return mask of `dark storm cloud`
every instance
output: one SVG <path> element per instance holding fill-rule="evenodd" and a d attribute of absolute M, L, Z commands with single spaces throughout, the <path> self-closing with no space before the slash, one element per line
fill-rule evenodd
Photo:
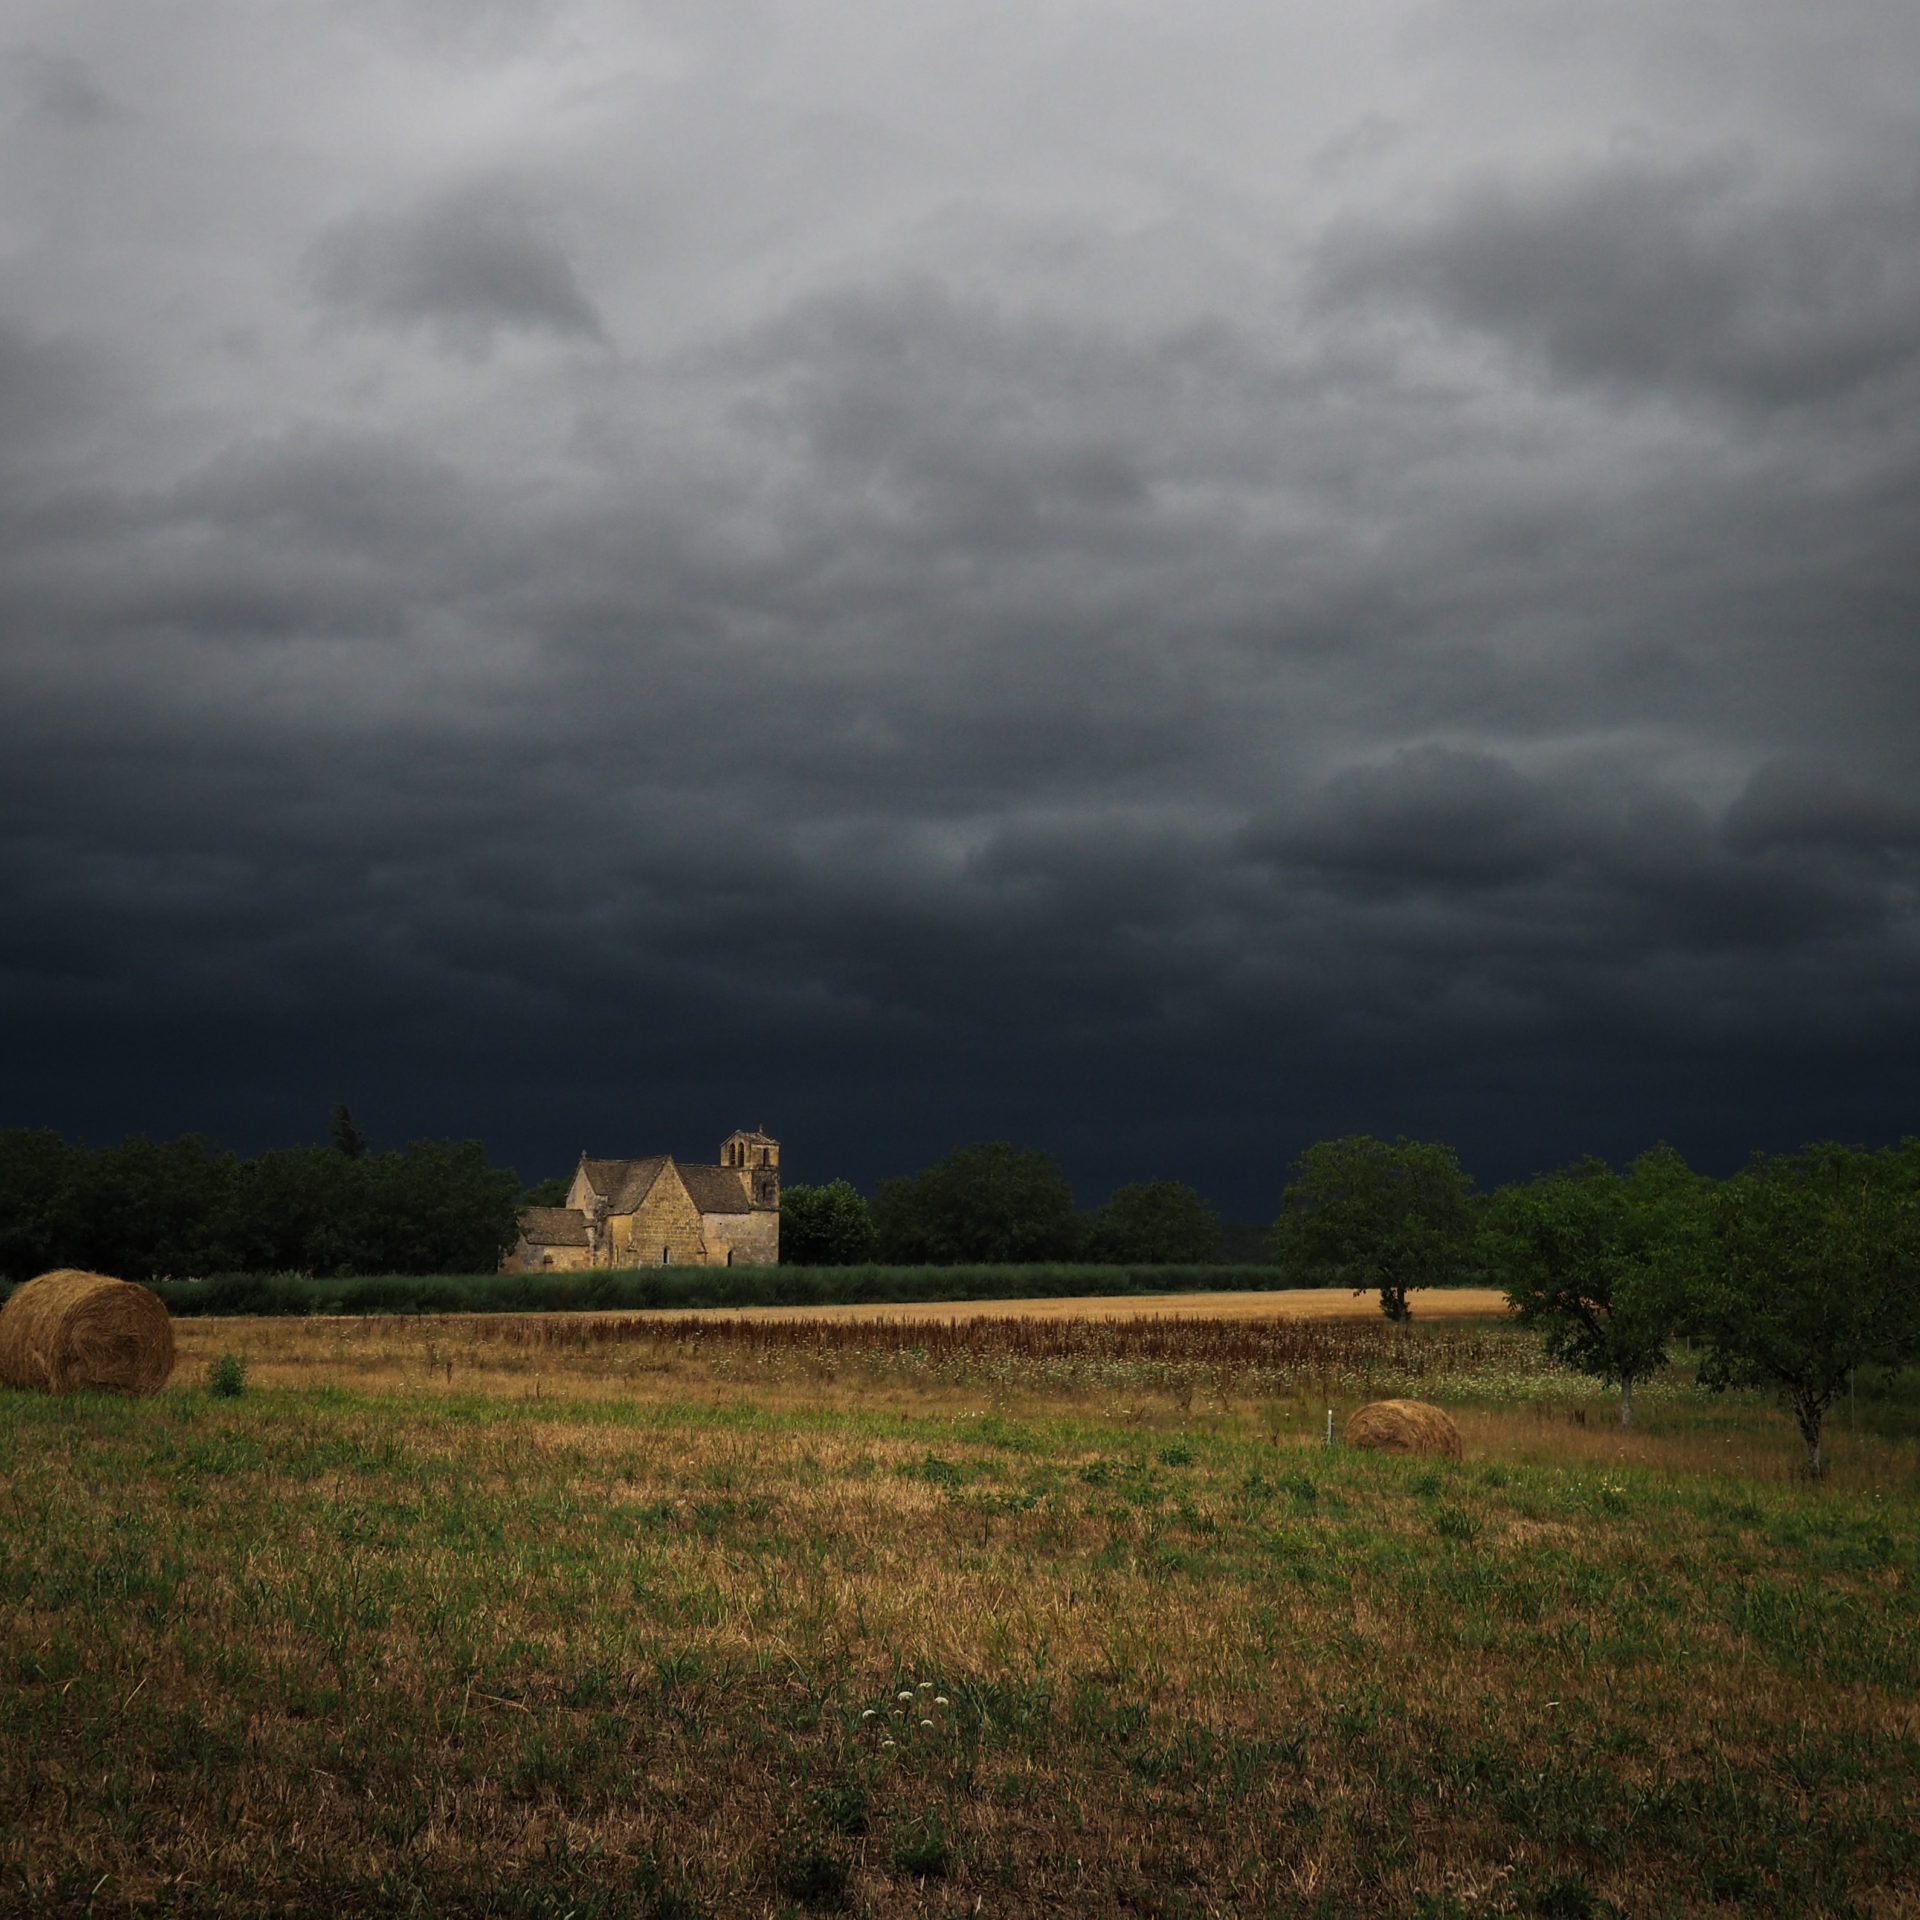
<path fill-rule="evenodd" d="M 1721 830 L 1728 845 L 1740 852 L 1766 852 L 1787 847 L 1861 857 L 1885 863 L 1911 862 L 1920 852 L 1920 808 L 1911 801 L 1869 791 L 1830 767 L 1771 761 L 1758 769 L 1724 819 Z"/>
<path fill-rule="evenodd" d="M 1920 186 L 1910 162 L 1885 182 L 1849 182 L 1827 201 L 1775 198 L 1738 159 L 1664 170 L 1641 163 L 1615 163 L 1551 183 L 1498 181 L 1475 186 L 1430 223 L 1417 226 L 1349 226 L 1328 237 L 1321 256 L 1328 301 L 1416 304 L 1510 344 L 1561 379 L 1696 391 L 1748 405 L 1774 406 L 1829 401 L 1870 383 L 1910 376 L 1920 349 L 1920 254 L 1911 243 L 1920 218 Z"/>
<path fill-rule="evenodd" d="M 510 182 L 491 180 L 464 185 L 415 206 L 393 211 L 364 210 L 334 225 L 316 242 L 310 262 L 312 282 L 321 300 L 343 314 L 402 329 L 427 325 L 444 345 L 465 353 L 485 353 L 501 329 L 541 331 L 599 341 L 601 322 L 579 285 L 565 249 L 537 208 Z"/>
<path fill-rule="evenodd" d="M 554 24 L 561 11 L 559 0 L 341 0 L 342 10 L 368 30 L 390 37 L 399 44 L 462 60 L 494 60 L 538 44 Z"/>
<path fill-rule="evenodd" d="M 99 356 L 71 338 L 45 337 L 0 312 L 0 467 L 45 459 L 51 451 L 56 456 L 72 431 L 107 398 L 113 383 L 110 369 L 102 365 Z M 47 478 L 42 472 L 37 490 L 44 493 Z"/>
<path fill-rule="evenodd" d="M 1785 953 L 1881 938 L 1899 921 L 1914 879 L 1912 810 L 1887 797 L 1765 766 L 1720 818 L 1628 770 L 1587 768 L 1568 776 L 1527 775 L 1494 756 L 1431 748 L 1403 752 L 1384 765 L 1342 772 L 1294 818 L 1253 829 L 1249 849 L 1339 898 L 1448 916 L 1477 927 L 1476 945 L 1491 951 L 1487 922 L 1504 923 L 1507 945 L 1537 963 L 1549 955 L 1592 969 L 1611 964 L 1634 967 L 1660 955 Z"/>
<path fill-rule="evenodd" d="M 51 55 L 34 46 L 8 48 L 0 53 L 0 87 L 33 116 L 70 127 L 83 128 L 112 119 L 116 112 L 115 103 L 99 83 L 85 61 L 68 55 Z"/>
<path fill-rule="evenodd" d="M 919 10 L 896 21 L 909 61 L 841 10 L 442 8 L 400 12 L 347 5 L 320 26 L 259 15 L 234 66 L 219 34 L 148 49 L 149 85 L 105 30 L 72 54 L 137 112 L 86 134 L 17 115 L 1 175 L 39 252 L 0 273 L 0 650 L 3 1117 L 285 1139 L 346 1096 L 379 1135 L 474 1130 L 534 1173 L 588 1146 L 702 1151 L 743 1118 L 785 1134 L 800 1173 L 876 1176 L 994 1132 L 1055 1145 L 1085 1187 L 1171 1172 L 1257 1213 L 1305 1138 L 1350 1127 L 1445 1134 L 1491 1175 L 1668 1136 L 1718 1162 L 1815 1132 L 1897 1130 L 1920 1049 L 1917 513 L 1912 176 L 1812 101 L 1805 159 L 1768 148 L 1759 109 L 1697 84 L 1616 147 L 1603 88 L 1573 133 L 1534 97 L 1555 46 L 1492 52 L 1469 126 L 1369 51 L 1351 98 L 1275 105 L 1277 16 L 1222 3 L 1177 48 L 1123 26 L 1098 45 Z M 1114 101 L 1147 100 L 1182 164 L 1150 163 Z"/>

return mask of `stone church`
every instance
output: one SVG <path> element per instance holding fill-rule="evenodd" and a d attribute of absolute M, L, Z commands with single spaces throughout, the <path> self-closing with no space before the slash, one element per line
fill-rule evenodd
<path fill-rule="evenodd" d="M 761 1131 L 736 1131 L 721 1145 L 718 1165 L 684 1164 L 667 1155 L 636 1159 L 597 1159 L 582 1155 L 563 1207 L 532 1207 L 521 1215 L 519 1240 L 501 1261 L 504 1272 L 668 1265 L 777 1264 L 779 1255 L 779 1143 Z"/>

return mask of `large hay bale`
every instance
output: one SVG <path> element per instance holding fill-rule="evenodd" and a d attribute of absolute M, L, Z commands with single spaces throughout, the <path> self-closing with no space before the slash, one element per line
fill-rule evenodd
<path fill-rule="evenodd" d="M 175 1356 L 170 1320 L 161 1299 L 144 1287 L 89 1272 L 61 1268 L 20 1285 L 0 1310 L 0 1382 L 59 1394 L 101 1388 L 144 1394 L 156 1391 L 171 1377 Z"/>
<path fill-rule="evenodd" d="M 1406 1399 L 1392 1399 L 1363 1406 L 1348 1419 L 1345 1435 L 1347 1445 L 1398 1454 L 1459 1458 L 1463 1450 L 1458 1427 L 1443 1410 L 1430 1404 Z"/>

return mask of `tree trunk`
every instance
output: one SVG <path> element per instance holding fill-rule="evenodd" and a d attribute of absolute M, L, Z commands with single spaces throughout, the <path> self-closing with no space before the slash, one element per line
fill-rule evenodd
<path fill-rule="evenodd" d="M 1821 1436 L 1824 1410 L 1824 1403 L 1809 1401 L 1797 1402 L 1794 1408 L 1796 1421 L 1808 1450 L 1808 1469 L 1810 1477 L 1817 1480 L 1823 1477 L 1824 1470 L 1821 1457 Z"/>
<path fill-rule="evenodd" d="M 1629 1376 L 1622 1379 L 1621 1388 L 1621 1423 L 1624 1428 L 1630 1428 L 1632 1424 L 1632 1411 L 1633 1379 Z"/>

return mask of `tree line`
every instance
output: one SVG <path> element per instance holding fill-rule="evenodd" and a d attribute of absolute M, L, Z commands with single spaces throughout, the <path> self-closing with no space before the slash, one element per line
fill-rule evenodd
<path fill-rule="evenodd" d="M 491 1166 L 478 1141 L 420 1140 L 396 1150 L 375 1153 L 345 1108 L 339 1108 L 328 1144 L 277 1149 L 244 1159 L 193 1134 L 162 1142 L 139 1137 L 94 1150 L 48 1129 L 0 1131 L 0 1276 L 15 1282 L 57 1266 L 82 1267 L 140 1280 L 230 1272 L 299 1272 L 328 1276 L 490 1272 L 515 1236 L 523 1189 L 513 1170 Z"/>
<path fill-rule="evenodd" d="M 879 1182 L 870 1204 L 848 1180 L 786 1187 L 781 1196 L 781 1255 L 783 1263 L 813 1266 L 861 1265 L 939 1266 L 1068 1262 L 1152 1265 L 1204 1264 L 1218 1259 L 1223 1228 L 1213 1208 L 1190 1186 L 1166 1179 L 1122 1185 L 1091 1213 L 1078 1212 L 1071 1186 L 1054 1158 L 1043 1150 L 993 1140 L 956 1149 L 931 1168 Z"/>

